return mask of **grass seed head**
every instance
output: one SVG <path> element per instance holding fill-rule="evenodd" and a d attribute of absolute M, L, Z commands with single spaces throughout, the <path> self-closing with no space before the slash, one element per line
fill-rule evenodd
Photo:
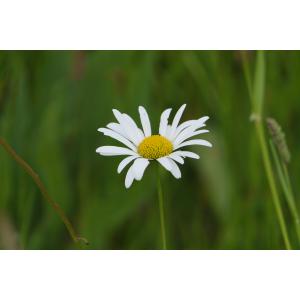
<path fill-rule="evenodd" d="M 282 159 L 286 164 L 290 162 L 291 157 L 289 149 L 286 142 L 285 135 L 281 127 L 275 119 L 271 118 L 267 118 L 266 120 L 269 132 L 273 142 L 277 149 Z"/>

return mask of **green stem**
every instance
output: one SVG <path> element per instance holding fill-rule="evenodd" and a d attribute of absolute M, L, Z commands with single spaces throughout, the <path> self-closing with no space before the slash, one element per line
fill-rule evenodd
<path fill-rule="evenodd" d="M 294 223 L 299 243 L 300 243 L 300 221 L 299 216 L 294 197 L 290 182 L 289 176 L 285 163 L 280 163 L 280 161 L 276 150 L 273 142 L 270 139 L 270 143 L 272 152 L 277 170 L 282 187 L 292 216 L 293 216 Z"/>
<path fill-rule="evenodd" d="M 240 52 L 242 57 L 243 63 L 243 68 L 244 74 L 246 81 L 248 92 L 250 96 L 251 101 L 253 100 L 252 93 L 252 84 L 251 80 L 250 69 L 248 60 L 250 60 L 247 57 L 247 53 L 245 53 L 249 51 L 242 51 Z"/>
<path fill-rule="evenodd" d="M 253 82 L 253 86 L 249 90 L 250 97 L 252 105 L 252 109 L 253 113 L 251 119 L 255 124 L 256 131 L 258 138 L 262 155 L 264 168 L 266 173 L 272 196 L 274 206 L 285 245 L 287 249 L 292 249 L 289 238 L 288 233 L 277 190 L 276 186 L 269 153 L 265 136 L 264 129 L 262 121 L 262 113 L 264 98 L 265 76 L 265 64 L 264 55 L 263 51 L 258 51 L 257 56 L 255 74 Z M 244 69 L 246 80 L 250 84 L 249 76 L 246 72 L 247 70 L 247 66 L 245 66 Z"/>
<path fill-rule="evenodd" d="M 158 195 L 159 205 L 160 221 L 161 233 L 163 248 L 165 250 L 167 250 L 166 234 L 165 230 L 165 226 L 164 209 L 164 202 L 162 188 L 160 176 L 160 172 L 159 165 L 158 166 L 157 175 L 157 179 Z"/>
<path fill-rule="evenodd" d="M 256 120 L 255 124 L 256 126 L 257 136 L 258 134 L 261 149 L 263 158 L 263 161 L 268 180 L 272 195 L 273 202 L 274 204 L 278 219 L 281 230 L 285 244 L 286 248 L 290 251 L 292 249 L 289 238 L 287 229 L 278 194 L 275 181 L 268 150 L 266 141 L 264 133 L 263 126 L 260 120 Z"/>
<path fill-rule="evenodd" d="M 0 145 L 2 145 L 5 151 L 18 163 L 33 180 L 39 189 L 41 193 L 45 199 L 52 207 L 57 213 L 66 227 L 71 237 L 75 243 L 79 243 L 83 242 L 84 244 L 88 244 L 88 242 L 85 238 L 77 236 L 77 235 L 70 221 L 69 221 L 61 207 L 51 198 L 46 189 L 44 185 L 40 179 L 38 174 L 32 169 L 30 165 L 19 156 L 14 150 L 4 139 L 0 138 Z"/>
<path fill-rule="evenodd" d="M 299 215 L 298 210 L 294 196 L 294 194 L 291 185 L 289 173 L 287 169 L 286 164 L 283 164 L 283 169 L 285 178 L 288 188 L 288 189 L 290 192 L 290 196 L 292 200 L 291 200 L 294 213 L 294 220 L 296 224 L 297 228 L 297 233 L 300 243 L 300 219 Z"/>
<path fill-rule="evenodd" d="M 282 164 L 282 169 L 283 167 L 284 174 L 286 181 L 287 184 L 290 190 L 292 191 L 290 177 L 287 169 L 286 164 Z"/>

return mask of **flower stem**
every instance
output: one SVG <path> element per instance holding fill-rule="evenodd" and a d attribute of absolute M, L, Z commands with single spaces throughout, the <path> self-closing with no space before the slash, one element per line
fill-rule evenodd
<path fill-rule="evenodd" d="M 45 199 L 52 207 L 57 213 L 66 227 L 71 237 L 75 243 L 82 243 L 86 245 L 88 244 L 88 241 L 84 238 L 77 235 L 70 221 L 69 221 L 61 207 L 51 198 L 46 189 L 44 185 L 40 179 L 38 174 L 32 169 L 30 165 L 19 156 L 14 150 L 4 139 L 0 138 L 0 144 L 9 155 L 18 163 L 33 180 L 39 189 L 41 193 Z"/>
<path fill-rule="evenodd" d="M 157 181 L 158 195 L 159 205 L 160 219 L 161 233 L 163 248 L 163 250 L 167 250 L 166 234 L 165 230 L 165 226 L 164 209 L 164 202 L 162 188 L 160 174 L 160 169 L 158 164 L 157 177 Z"/>

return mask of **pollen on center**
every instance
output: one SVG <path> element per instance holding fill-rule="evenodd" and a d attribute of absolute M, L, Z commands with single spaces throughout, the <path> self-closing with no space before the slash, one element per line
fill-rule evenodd
<path fill-rule="evenodd" d="M 160 135 L 151 135 L 153 136 L 146 137 L 139 145 L 137 150 L 140 155 L 145 158 L 150 159 L 157 159 L 161 157 L 167 156 L 169 154 L 173 151 L 173 144 L 166 138 Z"/>

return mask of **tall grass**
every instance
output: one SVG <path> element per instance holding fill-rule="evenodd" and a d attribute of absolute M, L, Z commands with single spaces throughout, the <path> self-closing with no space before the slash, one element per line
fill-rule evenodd
<path fill-rule="evenodd" d="M 269 118 L 267 120 L 271 137 L 270 140 L 270 144 L 271 150 L 276 167 L 277 172 L 282 189 L 291 215 L 294 221 L 295 229 L 298 239 L 298 245 L 300 245 L 300 221 L 299 214 L 295 199 L 293 190 L 292 188 L 289 174 L 287 164 L 290 163 L 290 156 L 288 148 L 286 143 L 284 134 L 277 122 L 273 119 Z"/>
<path fill-rule="evenodd" d="M 250 92 L 249 92 L 252 103 L 252 114 L 250 118 L 254 122 L 257 135 L 259 142 L 262 155 L 263 163 L 269 184 L 276 213 L 282 234 L 286 248 L 291 249 L 291 244 L 285 220 L 280 201 L 279 195 L 277 189 L 275 177 L 275 173 L 272 167 L 268 145 L 266 137 L 265 137 L 263 109 L 264 98 L 265 82 L 265 65 L 264 52 L 260 50 L 257 54 L 257 58 L 254 78 L 253 83 L 253 87 L 250 87 Z M 246 78 L 249 86 L 249 71 L 246 71 Z M 247 69 L 247 64 L 244 68 Z"/>

